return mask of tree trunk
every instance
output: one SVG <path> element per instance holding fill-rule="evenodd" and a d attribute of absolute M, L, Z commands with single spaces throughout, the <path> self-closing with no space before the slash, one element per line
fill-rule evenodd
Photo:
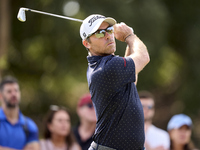
<path fill-rule="evenodd" d="M 10 40 L 10 11 L 9 4 L 10 0 L 0 0 L 0 79 L 1 79 L 3 71 L 5 70 L 6 64 L 7 61 L 6 61 L 8 48 Z"/>

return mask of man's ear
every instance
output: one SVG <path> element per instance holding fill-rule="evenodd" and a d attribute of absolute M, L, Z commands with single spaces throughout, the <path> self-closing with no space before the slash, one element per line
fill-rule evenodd
<path fill-rule="evenodd" d="M 82 42 L 84 46 L 88 49 L 90 49 L 90 44 L 87 40 L 83 40 Z"/>

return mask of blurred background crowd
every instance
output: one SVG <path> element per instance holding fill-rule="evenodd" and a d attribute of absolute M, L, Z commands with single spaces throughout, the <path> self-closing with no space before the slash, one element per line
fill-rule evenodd
<path fill-rule="evenodd" d="M 62 0 L 58 1 L 46 0 L 31 1 L 27 0 L 16 1 L 12 0 L 0 0 L 0 79 L 7 75 L 13 75 L 18 79 L 22 96 L 20 106 L 21 111 L 27 116 L 33 119 L 40 131 L 44 130 L 44 119 L 46 114 L 49 110 L 50 105 L 60 105 L 69 108 L 71 112 L 71 120 L 72 126 L 75 126 L 79 119 L 76 109 L 78 101 L 83 94 L 88 93 L 88 87 L 86 79 L 87 59 L 86 61 L 87 52 L 81 43 L 81 39 L 79 33 L 80 23 L 76 22 L 28 12 L 26 13 L 27 21 L 23 23 L 17 20 L 17 14 L 20 7 L 25 7 L 52 13 L 83 19 L 89 15 L 96 13 L 115 18 L 119 22 L 124 22 L 133 28 L 135 33 L 140 37 L 147 46 L 151 59 L 151 61 L 139 75 L 137 86 L 138 90 L 147 90 L 154 94 L 156 106 L 155 107 L 156 112 L 152 121 L 156 126 L 167 131 L 167 125 L 171 117 L 176 114 L 184 113 L 191 117 L 193 122 L 192 139 L 196 146 L 200 147 L 199 140 L 200 142 L 200 95 L 199 91 L 200 79 L 200 63 L 199 59 L 200 37 L 200 21 L 199 17 L 200 11 L 200 1 L 196 0 L 186 1 L 162 0 L 154 0 L 150 1 L 144 0 L 120 0 L 116 1 L 112 0 L 108 1 L 103 0 L 99 1 L 85 0 L 87 1 L 76 0 L 72 1 Z M 123 56 L 126 44 L 117 41 L 117 48 L 116 55 Z M 42 132 L 39 137 L 43 137 Z"/>

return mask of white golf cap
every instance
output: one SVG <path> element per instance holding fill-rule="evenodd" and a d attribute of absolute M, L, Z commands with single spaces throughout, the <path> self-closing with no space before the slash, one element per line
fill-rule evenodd
<path fill-rule="evenodd" d="M 184 114 L 176 114 L 178 115 L 174 115 L 170 120 L 167 126 L 167 129 L 168 131 L 173 129 L 177 129 L 184 125 L 187 125 L 188 127 L 192 127 L 192 121 L 190 117 Z"/>
<path fill-rule="evenodd" d="M 108 25 L 112 25 L 116 24 L 116 20 L 112 18 L 103 16 L 98 14 L 94 14 L 89 16 L 85 19 L 84 19 L 82 24 L 80 28 L 80 35 L 83 40 L 85 39 L 98 30 L 98 29 L 102 23 L 102 22 L 106 22 L 110 24 Z"/>

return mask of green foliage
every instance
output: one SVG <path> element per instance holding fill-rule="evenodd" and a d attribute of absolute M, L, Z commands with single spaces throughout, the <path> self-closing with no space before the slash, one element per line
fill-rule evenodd
<path fill-rule="evenodd" d="M 200 100 L 199 88 L 200 82 L 200 69 L 199 52 L 200 44 L 200 27 L 199 12 L 200 1 L 196 0 L 189 1 L 159 0 L 114 0 L 107 1 L 105 0 L 98 1 L 92 0 L 87 0 L 83 1 L 79 0 L 80 10 L 76 15 L 71 17 L 82 19 L 91 14 L 97 13 L 113 17 L 119 22 L 124 22 L 133 28 L 135 33 L 141 38 L 146 45 L 150 53 L 151 61 L 139 75 L 138 86 L 138 90 L 149 90 L 155 94 L 157 106 L 157 113 L 155 117 L 155 124 L 162 128 L 166 129 L 166 125 L 171 116 L 176 113 L 185 113 L 191 116 L 195 125 L 194 141 L 198 144 L 200 138 L 199 123 L 200 110 L 199 112 Z M 77 102 L 80 96 L 88 91 L 88 87 L 86 78 L 87 62 L 87 52 L 83 46 L 79 33 L 80 23 L 76 22 L 28 12 L 26 13 L 27 19 L 26 23 L 19 22 L 16 18 L 18 11 L 21 6 L 57 14 L 63 15 L 63 5 L 66 1 L 41 0 L 35 1 L 22 0 L 24 1 L 12 1 L 10 4 L 12 23 L 12 36 L 8 53 L 5 57 L 1 57 L 0 63 L 0 67 L 4 69 L 3 75 L 11 74 L 15 76 L 19 79 L 22 90 L 22 103 L 21 105 L 23 112 L 33 118 L 41 129 L 42 123 L 42 119 L 49 108 L 50 104 L 64 105 L 68 107 L 72 110 L 73 118 L 73 122 L 76 123 L 77 119 L 75 110 Z M 123 56 L 126 46 L 124 43 L 117 41 L 117 55 Z"/>

